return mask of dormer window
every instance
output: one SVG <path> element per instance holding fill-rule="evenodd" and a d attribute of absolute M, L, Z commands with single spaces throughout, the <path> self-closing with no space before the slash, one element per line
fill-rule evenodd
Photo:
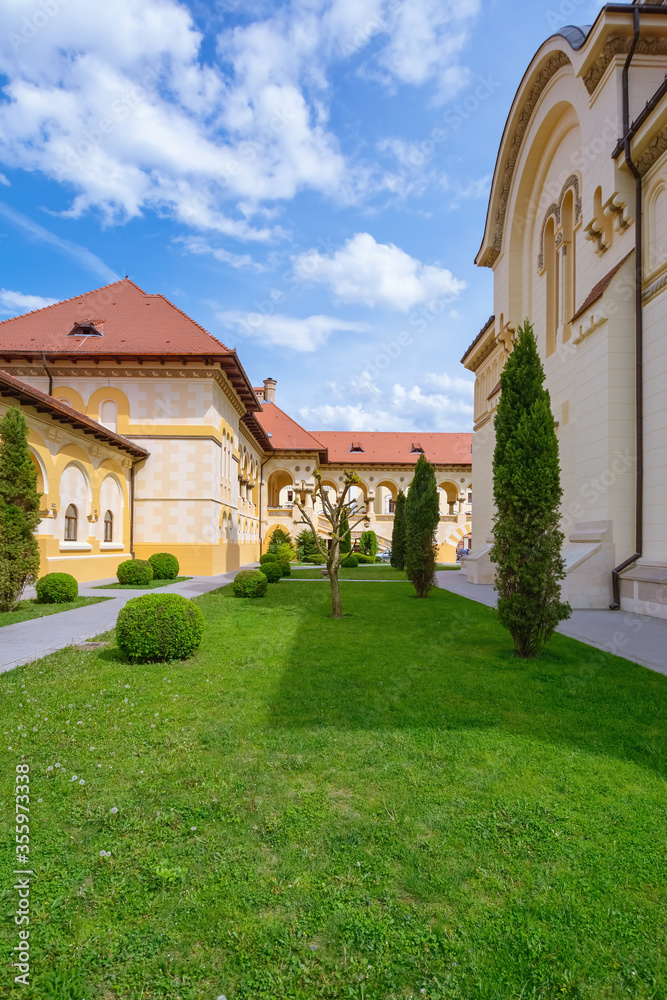
<path fill-rule="evenodd" d="M 76 323 L 70 332 L 67 336 L 74 337 L 102 337 L 103 335 L 102 331 L 91 322 L 80 323 Z"/>
<path fill-rule="evenodd" d="M 348 452 L 353 453 L 363 453 L 364 449 L 360 441 L 353 441 Z"/>
<path fill-rule="evenodd" d="M 424 450 L 422 446 L 417 442 L 413 442 L 411 445 L 411 454 L 424 454 Z"/>

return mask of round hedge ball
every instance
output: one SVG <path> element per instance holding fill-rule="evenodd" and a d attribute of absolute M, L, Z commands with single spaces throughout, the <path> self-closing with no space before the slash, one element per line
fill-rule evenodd
<path fill-rule="evenodd" d="M 78 584 L 75 578 L 69 574 L 53 572 L 42 577 L 35 583 L 38 603 L 49 604 L 55 604 L 71 602 L 78 597 Z"/>
<path fill-rule="evenodd" d="M 271 552 L 267 552 L 260 556 L 260 564 L 263 565 L 270 562 L 277 562 L 277 555 Z"/>
<path fill-rule="evenodd" d="M 357 568 L 359 564 L 356 555 L 350 555 L 340 563 L 343 568 Z"/>
<path fill-rule="evenodd" d="M 204 617 L 197 606 L 179 594 L 147 594 L 130 600 L 119 612 L 116 627 L 116 637 L 118 646 L 123 656 L 131 662 L 137 663 L 184 659 L 190 656 L 199 646 L 205 627 Z"/>
<path fill-rule="evenodd" d="M 271 562 L 263 564 L 262 568 L 262 573 L 266 576 L 268 583 L 274 583 L 278 582 L 283 574 L 280 565 L 276 562 Z"/>
<path fill-rule="evenodd" d="M 284 577 L 291 575 L 291 566 L 289 562 L 285 561 L 279 561 L 278 565 L 281 571 L 281 575 Z"/>
<path fill-rule="evenodd" d="M 117 569 L 117 578 L 120 583 L 126 585 L 132 585 L 140 587 L 149 584 L 154 578 L 154 573 L 152 565 L 147 561 L 134 559 L 120 563 Z"/>
<path fill-rule="evenodd" d="M 232 588 L 235 596 L 242 598 L 258 598 L 264 596 L 267 591 L 267 578 L 264 571 L 254 570 L 243 570 L 238 573 L 233 581 Z"/>
<path fill-rule="evenodd" d="M 173 555 L 169 553 L 157 553 L 150 556 L 148 561 L 153 568 L 155 580 L 167 580 L 174 579 L 178 576 L 179 570 L 179 563 L 177 558 Z"/>

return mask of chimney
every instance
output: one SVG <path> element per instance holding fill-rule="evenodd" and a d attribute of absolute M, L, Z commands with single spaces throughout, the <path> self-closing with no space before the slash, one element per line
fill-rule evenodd
<path fill-rule="evenodd" d="M 264 401 L 266 402 L 275 403 L 275 394 L 276 380 L 272 378 L 266 378 L 264 381 Z"/>

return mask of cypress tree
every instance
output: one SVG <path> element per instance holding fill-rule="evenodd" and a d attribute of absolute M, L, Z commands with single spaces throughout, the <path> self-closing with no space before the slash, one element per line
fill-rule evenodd
<path fill-rule="evenodd" d="M 557 624 L 570 616 L 571 608 L 561 601 L 560 581 L 566 576 L 561 550 L 564 536 L 560 529 L 559 505 L 561 498 L 559 451 L 548 391 L 543 387 L 544 375 L 531 324 L 526 320 L 518 331 L 518 338 L 501 375 L 501 394 L 495 419 L 496 441 L 493 466 L 496 510 L 491 558 L 496 564 L 499 619 L 512 635 L 516 652 L 523 658 L 532 657 L 550 638 Z"/>
<path fill-rule="evenodd" d="M 33 533 L 40 521 L 39 509 L 41 496 L 37 491 L 37 474 L 31 458 L 27 443 L 27 425 L 23 414 L 16 406 L 11 406 L 0 423 L 0 612 L 12 610 L 18 603 L 25 586 L 35 581 L 38 575 L 40 559 L 37 541 Z"/>
<path fill-rule="evenodd" d="M 392 567 L 398 570 L 402 570 L 405 568 L 406 546 L 406 536 L 405 513 L 406 497 L 402 490 L 397 495 L 394 512 L 394 520 L 392 538 L 391 558 L 390 560 Z"/>
<path fill-rule="evenodd" d="M 406 547 L 405 566 L 408 578 L 415 587 L 418 598 L 426 598 L 435 581 L 435 533 L 439 523 L 439 499 L 434 469 L 422 453 L 415 467 L 415 473 L 409 488 L 405 507 Z"/>
<path fill-rule="evenodd" d="M 341 553 L 347 553 L 351 552 L 351 531 L 349 527 L 349 523 L 347 511 L 343 510 L 340 523 L 340 537 L 341 535 L 340 550 Z"/>

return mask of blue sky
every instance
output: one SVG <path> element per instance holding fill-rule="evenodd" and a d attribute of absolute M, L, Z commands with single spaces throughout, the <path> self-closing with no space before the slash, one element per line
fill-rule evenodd
<path fill-rule="evenodd" d="M 472 422 L 472 381 L 458 360 L 492 311 L 492 273 L 473 264 L 483 231 L 489 185 L 502 129 L 517 85 L 538 45 L 563 24 L 592 22 L 601 4 L 592 0 L 296 0 L 219 0 L 213 2 L 162 0 L 3 0 L 0 10 L 0 319 L 94 288 L 127 274 L 147 292 L 162 292 L 229 346 L 236 348 L 255 385 L 268 375 L 278 379 L 277 402 L 311 429 L 468 430 Z"/>

